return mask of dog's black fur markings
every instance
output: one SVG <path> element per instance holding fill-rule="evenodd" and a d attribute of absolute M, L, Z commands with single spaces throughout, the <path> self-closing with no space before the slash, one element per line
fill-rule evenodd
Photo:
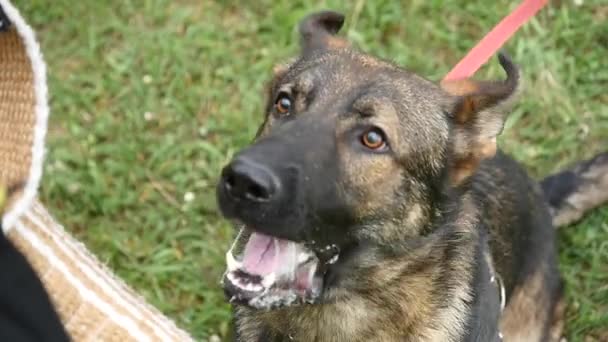
<path fill-rule="evenodd" d="M 558 270 L 554 227 L 575 221 L 585 212 L 604 202 L 608 187 L 608 152 L 538 183 L 532 180 L 519 164 L 496 148 L 496 137 L 501 133 L 507 112 L 504 106 L 516 93 L 520 71 L 504 52 L 498 56 L 507 76 L 506 81 L 490 82 L 467 80 L 443 82 L 440 86 L 394 65 L 358 51 L 336 35 L 345 21 L 343 15 L 328 10 L 307 16 L 300 24 L 302 55 L 289 65 L 278 67 L 269 88 L 265 119 L 252 145 L 240 152 L 223 171 L 218 188 L 218 200 L 223 214 L 244 224 L 249 230 L 274 240 L 303 245 L 315 251 L 320 267 L 315 275 L 322 283 L 321 293 L 308 304 L 298 305 L 279 299 L 265 310 L 246 303 L 252 296 L 230 283 L 224 284 L 229 297 L 246 298 L 234 307 L 235 340 L 244 341 L 499 341 L 501 333 L 506 341 L 555 341 L 560 338 L 563 312 L 562 285 Z M 378 149 L 365 145 L 365 135 L 373 131 L 372 139 L 385 139 Z M 323 246 L 339 250 L 337 261 L 328 262 L 334 251 L 325 256 Z M 501 286 L 505 287 L 506 307 L 501 311 Z"/>
<path fill-rule="evenodd" d="M 608 185 L 608 152 L 603 152 L 588 160 L 580 162 L 570 168 L 544 178 L 540 183 L 550 208 L 553 217 L 553 221 L 556 226 L 560 226 L 573 223 L 580 219 L 586 212 L 600 205 L 608 200 L 608 191 L 605 190 Z"/>

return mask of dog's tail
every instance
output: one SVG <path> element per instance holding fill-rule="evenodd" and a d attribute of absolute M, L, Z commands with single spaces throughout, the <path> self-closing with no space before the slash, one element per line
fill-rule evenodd
<path fill-rule="evenodd" d="M 554 226 L 559 227 L 571 224 L 581 219 L 584 214 L 590 210 L 595 208 L 608 201 L 608 152 L 603 152 L 590 159 L 579 162 L 567 169 L 546 177 L 539 182 L 543 191 L 551 212 Z"/>

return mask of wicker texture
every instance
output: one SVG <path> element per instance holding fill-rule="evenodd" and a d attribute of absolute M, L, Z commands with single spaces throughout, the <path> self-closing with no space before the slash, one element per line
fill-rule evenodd
<path fill-rule="evenodd" d="M 13 206 L 16 198 L 21 195 L 29 174 L 32 157 L 33 128 L 35 121 L 35 98 L 33 80 L 33 72 L 26 54 L 24 44 L 13 26 L 9 31 L 0 34 L 0 137 L 2 142 L 0 146 L 0 182 L 6 186 L 17 187 L 9 200 L 8 211 Z"/>
<path fill-rule="evenodd" d="M 73 238 L 63 228 L 34 197 L 42 170 L 42 160 L 48 112 L 45 67 L 34 34 L 13 5 L 7 0 L 0 0 L 0 5 L 12 23 L 9 30 L 0 34 L 0 185 L 12 188 L 7 209 L 3 214 L 3 226 L 9 238 L 26 257 L 40 277 L 56 308 L 66 329 L 74 341 L 193 341 L 189 334 L 175 326 L 173 322 L 139 296 L 88 251 L 84 245 Z"/>

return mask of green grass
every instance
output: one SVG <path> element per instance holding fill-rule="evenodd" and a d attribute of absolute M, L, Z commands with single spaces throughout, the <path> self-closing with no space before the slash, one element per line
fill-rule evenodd
<path fill-rule="evenodd" d="M 14 0 L 37 33 L 48 63 L 52 113 L 46 169 L 40 196 L 60 221 L 131 285 L 198 338 L 226 334 L 229 312 L 218 285 L 223 269 L 223 256 L 233 232 L 217 213 L 213 188 L 219 171 L 235 151 L 249 142 L 261 120 L 263 86 L 274 64 L 297 52 L 296 24 L 307 12 L 327 7 L 344 11 L 348 17 L 343 33 L 364 50 L 389 59 L 438 81 L 474 43 L 518 3 L 513 1 L 464 1 L 414 0 L 402 5 L 395 1 L 228 1 L 154 0 L 130 1 Z M 523 68 L 525 89 L 499 143 L 539 177 L 584 157 L 588 157 L 608 146 L 608 32 L 608 2 L 587 0 L 579 7 L 571 1 L 554 1 L 510 40 L 506 48 Z M 608 207 L 603 207 L 579 224 L 560 231 L 561 268 L 567 281 L 568 309 L 567 335 L 570 341 L 605 340 L 608 334 Z M 495 60 L 477 74 L 481 78 L 503 77 Z"/>

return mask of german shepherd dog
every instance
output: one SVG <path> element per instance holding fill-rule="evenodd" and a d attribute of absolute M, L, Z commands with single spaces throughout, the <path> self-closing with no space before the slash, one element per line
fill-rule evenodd
<path fill-rule="evenodd" d="M 457 80 L 436 84 L 388 62 L 364 54 L 336 35 L 343 24 L 344 16 L 328 10 L 308 15 L 300 24 L 301 56 L 288 65 L 277 67 L 269 87 L 265 118 L 253 144 L 239 152 L 222 171 L 216 194 L 223 216 L 236 221 L 240 231 L 227 258 L 228 267 L 223 280 L 224 291 L 233 304 L 236 341 L 555 341 L 560 337 L 564 310 L 554 226 L 568 224 L 608 198 L 608 152 L 537 183 L 515 161 L 497 149 L 496 138 L 502 132 L 507 104 L 518 90 L 519 70 L 505 53 L 498 56 L 507 78 L 502 81 Z"/>

